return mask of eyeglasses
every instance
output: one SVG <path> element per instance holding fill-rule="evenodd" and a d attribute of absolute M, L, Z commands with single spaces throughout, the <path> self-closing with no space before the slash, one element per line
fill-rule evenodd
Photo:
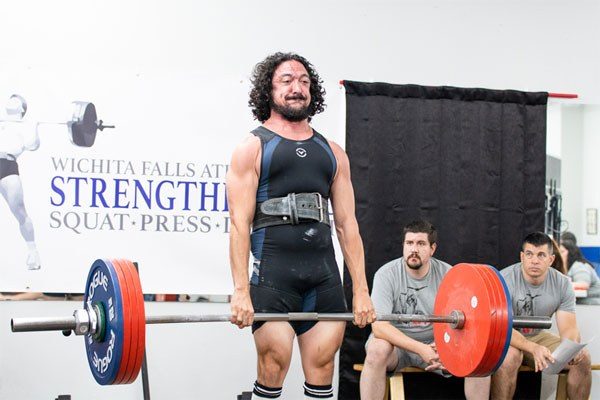
<path fill-rule="evenodd" d="M 545 261 L 550 255 L 544 252 L 540 252 L 536 254 L 530 251 L 524 251 L 523 253 L 526 259 L 532 259 L 535 255 L 539 261 Z"/>

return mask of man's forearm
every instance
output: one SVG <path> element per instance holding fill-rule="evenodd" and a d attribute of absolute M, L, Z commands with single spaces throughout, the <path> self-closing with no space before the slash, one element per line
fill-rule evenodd
<path fill-rule="evenodd" d="M 560 335 L 561 339 L 568 339 L 575 342 L 580 342 L 580 334 L 578 329 L 576 328 L 571 328 L 564 331 L 565 332 L 560 332 Z"/>
<path fill-rule="evenodd" d="M 518 330 L 513 329 L 511 339 L 510 345 L 520 350 L 524 351 L 528 353 L 533 353 L 533 347 L 534 343 L 530 341 L 522 334 Z"/>
<path fill-rule="evenodd" d="M 385 340 L 395 346 L 418 354 L 418 353 L 423 345 L 423 343 L 411 338 L 395 327 L 388 322 L 375 322 L 372 327 L 373 333 L 376 338 Z"/>
<path fill-rule="evenodd" d="M 248 268 L 249 253 L 250 243 L 249 234 L 240 233 L 238 229 L 233 224 L 230 234 L 230 260 L 233 282 L 234 286 L 234 290 L 248 290 L 249 283 Z"/>
<path fill-rule="evenodd" d="M 368 289 L 365 272 L 364 255 L 364 250 L 361 238 L 357 230 L 349 232 L 340 228 L 338 231 L 338 237 L 345 261 L 352 279 L 353 289 L 354 292 L 368 292 Z"/>

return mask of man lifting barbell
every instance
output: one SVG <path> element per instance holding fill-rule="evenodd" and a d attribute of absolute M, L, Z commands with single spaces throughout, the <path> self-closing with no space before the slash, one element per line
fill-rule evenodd
<path fill-rule="evenodd" d="M 40 144 L 40 126 L 49 122 L 32 122 L 24 119 L 27 111 L 27 102 L 21 95 L 12 94 L 5 105 L 5 119 L 0 120 L 0 192 L 5 199 L 12 213 L 18 221 L 21 235 L 27 244 L 28 254 L 26 262 L 28 270 L 38 270 L 41 266 L 40 256 L 36 244 L 33 223 L 25 208 L 23 190 L 17 162 L 17 158 L 25 151 L 34 151 L 38 149 Z M 70 120 L 65 122 L 52 122 L 51 124 L 66 124 L 70 140 L 75 146 L 90 147 L 94 144 L 97 130 L 107 128 L 114 128 L 114 126 L 104 126 L 101 120 L 98 122 L 94 103 L 76 101 L 72 103 L 74 109 Z"/>
<path fill-rule="evenodd" d="M 364 266 L 364 250 L 355 215 L 354 200 L 348 157 L 341 147 L 315 131 L 309 124 L 312 117 L 324 110 L 324 90 L 320 79 L 313 66 L 303 57 L 290 53 L 275 53 L 255 66 L 249 103 L 255 118 L 262 123 L 234 151 L 227 177 L 228 201 L 231 219 L 230 242 L 230 257 L 234 288 L 231 304 L 232 322 L 242 327 L 251 325 L 258 354 L 258 374 L 254 387 L 253 398 L 276 398 L 281 395 L 283 382 L 290 364 L 294 340 L 297 336 L 305 378 L 304 391 L 306 398 L 333 397 L 334 357 L 342 343 L 345 325 L 337 322 L 265 323 L 253 321 L 253 311 L 264 312 L 346 312 L 346 304 L 339 270 L 335 259 L 329 215 L 329 198 L 332 204 L 336 231 L 352 281 L 353 307 L 357 324 L 362 327 L 374 320 L 375 313 L 369 296 Z M 252 277 L 247 276 L 250 250 L 254 258 Z"/>
<path fill-rule="evenodd" d="M 380 268 L 374 276 L 372 297 L 377 313 L 420 314 L 426 315 L 433 312 L 435 299 L 442 280 L 452 266 L 433 257 L 437 246 L 437 230 L 428 221 L 412 221 L 403 228 L 403 257 L 391 261 Z M 372 333 L 366 344 L 366 357 L 360 379 L 360 393 L 363 400 L 383 399 L 385 389 L 386 371 L 397 370 L 410 366 L 414 366 L 446 376 L 452 376 L 444 369 L 434 343 L 433 325 L 429 323 L 375 321 L 372 326 Z M 489 377 L 469 377 L 464 380 L 465 394 L 466 399 L 489 399 Z"/>

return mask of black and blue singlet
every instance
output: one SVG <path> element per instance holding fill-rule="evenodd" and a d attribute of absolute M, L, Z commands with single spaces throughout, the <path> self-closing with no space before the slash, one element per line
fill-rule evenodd
<path fill-rule="evenodd" d="M 347 312 L 339 271 L 335 258 L 330 226 L 324 223 L 312 221 L 293 225 L 271 226 L 253 231 L 251 235 L 251 244 L 254 261 L 250 285 L 250 293 L 255 313 L 322 312 Z M 257 205 L 271 198 L 284 197 L 291 193 L 320 193 L 326 202 L 329 197 L 331 187 L 337 168 L 336 159 L 326 139 L 314 130 L 311 138 L 300 141 L 287 139 L 261 126 L 251 132 L 261 140 L 261 168 L 256 199 Z M 317 322 L 290 322 L 298 335 L 308 331 Z M 256 321 L 253 325 L 253 332 L 263 324 Z"/>

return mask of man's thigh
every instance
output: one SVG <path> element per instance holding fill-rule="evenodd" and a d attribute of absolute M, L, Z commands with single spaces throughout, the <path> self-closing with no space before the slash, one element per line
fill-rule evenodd
<path fill-rule="evenodd" d="M 311 329 L 297 337 L 303 368 L 307 382 L 326 381 L 324 384 L 329 384 L 333 373 L 333 365 L 336 353 L 339 349 L 343 340 L 346 322 L 320 321 Z"/>
<path fill-rule="evenodd" d="M 538 334 L 527 338 L 529 340 L 535 343 L 543 346 L 547 348 L 552 352 L 560 345 L 561 339 L 557 336 L 549 332 L 543 331 Z M 523 352 L 523 364 L 528 366 L 535 369 L 535 363 L 534 359 L 529 352 Z"/>
<path fill-rule="evenodd" d="M 254 339 L 259 358 L 265 356 L 269 357 L 274 357 L 280 360 L 291 358 L 295 334 L 289 323 L 282 321 L 272 321 L 262 324 L 254 333 Z"/>

